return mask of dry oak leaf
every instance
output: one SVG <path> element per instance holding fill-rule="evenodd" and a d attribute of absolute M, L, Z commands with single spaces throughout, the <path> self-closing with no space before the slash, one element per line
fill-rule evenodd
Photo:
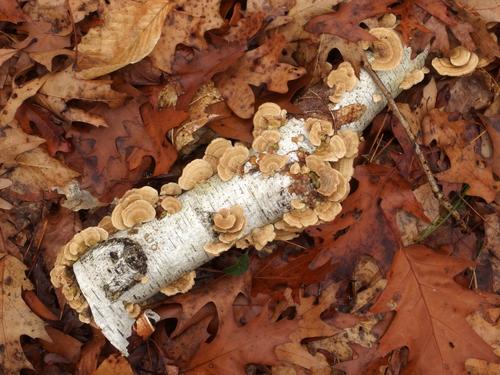
<path fill-rule="evenodd" d="M 468 267 L 473 267 L 474 263 L 466 259 L 439 254 L 424 246 L 416 245 L 399 250 L 396 255 L 388 277 L 390 281 L 371 311 L 376 313 L 391 310 L 396 310 L 395 318 L 380 341 L 379 352 L 383 356 L 395 349 L 405 346 L 409 347 L 409 362 L 403 373 L 408 374 L 466 374 L 464 363 L 469 358 L 476 358 L 494 362 L 498 360 L 491 347 L 482 340 L 466 322 L 466 316 L 487 305 L 487 298 L 461 286 L 454 281 L 453 277 Z"/>
<path fill-rule="evenodd" d="M 347 277 L 351 275 L 353 268 L 359 256 L 370 255 L 376 259 L 380 268 L 385 272 L 390 266 L 394 253 L 402 246 L 396 216 L 402 210 L 416 217 L 428 222 L 420 204 L 416 199 L 409 183 L 400 176 L 394 168 L 372 164 L 357 166 L 353 177 L 358 181 L 359 185 L 355 191 L 349 195 L 342 205 L 342 211 L 334 221 L 305 230 L 314 238 L 316 256 L 309 266 L 310 270 L 317 270 L 329 261 L 336 266 L 334 274 L 335 278 Z"/>
<path fill-rule="evenodd" d="M 280 63 L 279 59 L 282 50 L 286 43 L 284 36 L 280 34 L 275 34 L 269 38 L 259 47 L 248 52 L 231 68 L 215 77 L 216 86 L 221 92 L 225 99 L 227 104 L 234 113 L 242 118 L 250 118 L 254 112 L 255 96 L 250 85 L 255 86 L 259 86 L 264 83 L 269 91 L 280 93 L 286 93 L 288 90 L 288 81 L 298 79 L 306 73 L 305 69 L 301 67 L 297 67 L 284 63 Z"/>
<path fill-rule="evenodd" d="M 22 298 L 22 290 L 32 290 L 33 287 L 30 281 L 26 278 L 25 273 L 27 269 L 24 264 L 13 256 L 0 253 L 0 324 L 1 326 L 0 335 L 0 372 L 4 375 L 18 375 L 23 368 L 32 368 L 32 366 L 26 358 L 19 341 L 21 335 L 27 335 L 33 338 L 41 338 L 47 341 L 52 341 L 45 330 L 43 320 L 36 316 L 27 306 Z"/>
<path fill-rule="evenodd" d="M 54 97 L 68 101 L 74 99 L 86 101 L 94 101 L 103 102 L 107 104 L 112 108 L 120 106 L 127 95 L 116 91 L 111 88 L 112 80 L 87 80 L 79 79 L 73 71 L 71 67 L 69 67 L 63 71 L 49 75 L 46 81 L 40 89 L 39 92 L 48 96 Z"/>
<path fill-rule="evenodd" d="M 105 8 L 103 24 L 93 28 L 84 36 L 78 46 L 79 56 L 78 67 L 80 71 L 76 74 L 83 79 L 92 79 L 114 71 L 132 63 L 140 61 L 152 51 L 160 37 L 165 19 L 175 4 L 164 0 L 127 0 L 113 2 Z"/>
<path fill-rule="evenodd" d="M 449 119 L 450 114 L 434 108 L 423 121 L 422 126 L 424 134 L 423 139 L 425 144 L 429 144 L 434 140 L 437 142 L 438 146 L 442 148 L 450 160 L 450 168 L 447 170 L 436 175 L 438 180 L 453 183 L 467 183 L 470 187 L 466 194 L 481 197 L 487 202 L 493 201 L 500 187 L 498 182 L 494 179 L 491 166 L 487 165 L 487 161 L 481 156 L 479 151 L 475 148 L 477 137 L 475 126 L 463 120 L 453 121 Z"/>
<path fill-rule="evenodd" d="M 6 1 L 0 1 L 0 21 L 4 21 L 16 23 L 24 21 L 27 18 L 21 9 L 17 0 L 10 0 Z"/>
<path fill-rule="evenodd" d="M 336 300 L 337 284 L 333 284 L 322 291 L 318 301 L 314 297 L 302 298 L 297 308 L 297 313 L 300 318 L 297 329 L 292 332 L 289 337 L 290 342 L 279 345 L 274 350 L 278 358 L 283 361 L 311 370 L 321 368 L 330 368 L 325 356 L 319 352 L 314 355 L 310 354 L 303 342 L 307 338 L 330 337 L 341 331 L 339 329 L 326 323 L 320 318 L 322 313 L 332 305 Z"/>
<path fill-rule="evenodd" d="M 24 133 L 23 131 L 16 126 L 8 126 L 6 127 L 0 127 L 0 150 L 3 150 L 0 154 L 0 164 L 9 164 L 14 163 L 18 155 L 36 148 L 46 141 L 42 138 Z"/>
<path fill-rule="evenodd" d="M 91 374 L 94 375 L 133 375 L 134 373 L 129 363 L 125 357 L 116 354 L 112 354 L 103 361 L 96 370 Z"/>
<path fill-rule="evenodd" d="M 221 0 L 184 0 L 180 1 L 176 1 L 176 8 L 171 11 L 167 16 L 161 32 L 161 36 L 150 55 L 153 65 L 160 70 L 171 73 L 177 44 L 182 44 L 199 50 L 207 48 L 207 44 L 204 38 L 204 33 L 209 30 L 217 28 L 223 25 L 224 21 L 219 12 L 220 4 Z"/>
<path fill-rule="evenodd" d="M 9 99 L 3 108 L 0 113 L 0 126 L 8 125 L 14 120 L 17 109 L 22 105 L 25 100 L 35 95 L 38 91 L 41 88 L 48 78 L 48 74 L 39 78 L 34 79 L 26 83 L 22 86 L 17 86 L 13 88 L 11 95 Z"/>
<path fill-rule="evenodd" d="M 320 34 L 325 33 L 339 36 L 352 42 L 357 42 L 363 40 L 367 40 L 371 41 L 376 39 L 370 33 L 359 26 L 362 21 L 368 18 L 379 16 L 386 13 L 390 13 L 388 6 L 396 2 L 395 0 L 380 0 L 376 1 L 370 0 L 361 0 L 357 1 L 351 1 L 340 5 L 337 11 L 330 13 L 317 16 L 312 18 L 305 26 L 306 31 L 316 34 Z"/>

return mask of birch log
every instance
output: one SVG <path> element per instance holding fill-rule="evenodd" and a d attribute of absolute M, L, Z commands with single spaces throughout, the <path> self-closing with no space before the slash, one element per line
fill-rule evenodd
<path fill-rule="evenodd" d="M 248 234 L 254 229 L 279 220 L 290 208 L 290 201 L 298 196 L 289 189 L 294 180 L 284 172 L 268 177 L 263 176 L 258 172 L 250 172 L 224 183 L 216 176 L 180 196 L 183 208 L 179 213 L 161 218 L 126 231 L 120 231 L 92 249 L 72 266 L 80 288 L 90 306 L 94 320 L 111 343 L 125 355 L 134 320 L 124 309 L 125 303 L 140 303 L 155 295 L 164 286 L 186 273 L 195 269 L 211 259 L 203 249 L 204 244 L 215 241 L 211 220 L 214 211 L 237 204 L 243 207 L 247 221 L 244 234 Z M 351 92 L 347 93 L 341 102 L 331 106 L 333 111 L 352 104 L 365 105 L 365 111 L 357 121 L 343 126 L 361 132 L 386 105 L 385 98 L 374 103 L 373 94 L 383 96 L 365 71 L 361 70 L 359 83 Z M 314 151 L 314 147 L 308 143 L 303 120 L 291 118 L 280 130 L 281 136 L 278 153 L 289 155 L 291 161 L 298 159 L 296 153 L 299 147 L 309 152 Z M 414 60 L 410 59 L 410 49 L 406 47 L 402 63 L 394 70 L 378 74 L 394 96 L 400 93 L 399 85 L 407 73 L 424 65 L 426 54 L 420 54 Z M 304 141 L 295 144 L 298 135 L 304 135 Z M 139 281 L 145 274 L 147 279 L 144 284 Z"/>

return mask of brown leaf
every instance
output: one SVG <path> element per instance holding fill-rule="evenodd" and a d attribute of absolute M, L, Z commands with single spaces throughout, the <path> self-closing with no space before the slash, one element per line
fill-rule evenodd
<path fill-rule="evenodd" d="M 24 152 L 35 149 L 41 144 L 45 142 L 42 138 L 26 134 L 17 127 L 5 127 L 0 134 L 0 148 L 2 151 L 0 154 L 0 163 L 14 163 L 17 157 Z"/>
<path fill-rule="evenodd" d="M 42 346 L 44 349 L 50 352 L 59 354 L 65 358 L 71 363 L 75 363 L 80 357 L 82 343 L 73 337 L 53 327 L 47 326 L 46 330 L 50 337 L 52 342 L 41 340 Z"/>
<path fill-rule="evenodd" d="M 408 367 L 404 371 L 410 373 L 426 373 L 465 374 L 464 361 L 472 357 L 493 361 L 497 360 L 491 349 L 472 329 L 465 321 L 465 317 L 487 303 L 485 297 L 458 285 L 453 279 L 456 274 L 473 265 L 470 261 L 438 254 L 423 246 L 413 246 L 400 250 L 396 255 L 389 276 L 389 284 L 373 307 L 372 312 L 379 312 L 395 309 L 396 315 L 388 330 L 380 341 L 379 352 L 384 355 L 392 350 L 407 345 L 410 351 Z"/>
<path fill-rule="evenodd" d="M 253 139 L 252 133 L 253 125 L 251 120 L 243 119 L 236 116 L 234 114 L 227 106 L 225 102 L 221 102 L 210 105 L 206 111 L 212 116 L 215 115 L 213 119 L 208 122 L 207 126 L 222 137 L 234 139 L 244 142 L 251 143 Z"/>
<path fill-rule="evenodd" d="M 20 7 L 17 0 L 13 0 L 11 1 L 2 1 L 0 4 L 0 21 L 4 21 L 16 23 L 21 22 L 25 20 L 25 16 Z"/>
<path fill-rule="evenodd" d="M 32 311 L 38 316 L 43 319 L 48 320 L 58 320 L 59 318 L 40 300 L 34 291 L 30 290 L 24 290 L 22 293 L 22 297 L 25 302 Z"/>
<path fill-rule="evenodd" d="M 209 30 L 222 26 L 224 22 L 219 13 L 220 0 L 184 0 L 176 3 L 176 6 L 180 9 L 173 9 L 167 16 L 159 39 L 150 56 L 155 67 L 166 72 L 171 73 L 176 47 L 179 43 L 200 50 L 206 48 L 206 42 L 204 38 L 204 33 Z"/>
<path fill-rule="evenodd" d="M 393 0 L 382 0 L 378 1 L 364 0 L 360 1 L 351 1 L 347 3 L 342 3 L 336 12 L 320 15 L 312 18 L 305 26 L 306 31 L 316 34 L 320 34 L 325 33 L 339 36 L 352 42 L 357 42 L 363 40 L 374 40 L 373 36 L 358 25 L 365 19 L 382 15 L 390 12 L 388 6 L 396 2 Z"/>
<path fill-rule="evenodd" d="M 175 4 L 161 0 L 147 0 L 140 2 L 129 1 L 113 2 L 105 8 L 103 24 L 91 29 L 82 39 L 78 45 L 79 57 L 78 66 L 80 70 L 77 75 L 84 79 L 91 79 L 114 71 L 128 64 L 140 61 L 152 51 L 161 35 L 163 24 L 167 16 Z"/>
<path fill-rule="evenodd" d="M 250 85 L 255 86 L 259 86 L 264 83 L 268 90 L 273 92 L 284 93 L 288 91 L 288 81 L 297 79 L 306 73 L 304 68 L 294 66 L 279 62 L 281 51 L 285 44 L 285 38 L 280 34 L 275 34 L 264 42 L 261 46 L 248 52 L 231 68 L 215 77 L 216 86 L 221 92 L 225 99 L 227 104 L 235 114 L 242 118 L 249 118 L 253 115 L 254 111 L 255 96 Z"/>
<path fill-rule="evenodd" d="M 438 146 L 442 148 L 450 160 L 450 168 L 447 170 L 436 175 L 439 180 L 451 183 L 466 183 L 471 187 L 467 192 L 468 195 L 480 196 L 488 202 L 493 201 L 499 188 L 498 184 L 493 177 L 491 166 L 486 165 L 486 161 L 475 149 L 477 134 L 473 125 L 469 125 L 467 121 L 461 120 L 454 121 L 450 119 L 450 114 L 437 109 L 433 109 L 424 120 L 422 126 L 424 134 L 423 140 L 426 144 L 430 144 L 433 140 L 437 141 Z"/>
<path fill-rule="evenodd" d="M 77 363 L 76 368 L 76 375 L 90 375 L 96 370 L 99 356 L 105 344 L 106 344 L 106 340 L 99 329 L 91 327 L 92 332 L 92 336 L 91 340 L 86 343 L 81 350 L 81 354 L 80 358 Z"/>
<path fill-rule="evenodd" d="M 21 335 L 27 335 L 33 338 L 41 338 L 49 341 L 51 340 L 45 331 L 44 322 L 31 311 L 24 302 L 21 295 L 23 289 L 28 290 L 33 289 L 31 282 L 26 278 L 25 273 L 27 269 L 22 262 L 11 256 L 0 253 L 0 273 L 1 277 L 0 288 L 0 304 L 2 308 L 0 312 L 0 323 L 1 327 L 0 334 L 0 345 L 2 349 L 0 352 L 0 369 L 4 375 L 18 375 L 23 368 L 32 368 L 32 365 L 28 362 L 22 349 L 19 340 Z"/>
<path fill-rule="evenodd" d="M 399 231 L 396 222 L 396 215 L 399 210 L 404 210 L 423 220 L 427 220 L 409 185 L 394 169 L 380 165 L 370 164 L 356 167 L 354 177 L 358 182 L 357 190 L 350 194 L 342 204 L 343 208 L 341 214 L 332 222 L 305 230 L 315 239 L 315 247 L 318 254 L 308 267 L 313 270 L 318 268 L 330 261 L 335 264 L 335 277 L 340 278 L 350 275 L 358 257 L 364 254 L 370 255 L 376 259 L 383 271 L 387 270 L 392 260 L 393 255 L 400 246 Z"/>
<path fill-rule="evenodd" d="M 97 369 L 97 370 L 92 373 L 92 375 L 118 375 L 116 374 L 125 375 L 133 375 L 134 373 L 129 363 L 126 358 L 116 354 L 112 354 L 103 361 Z"/>

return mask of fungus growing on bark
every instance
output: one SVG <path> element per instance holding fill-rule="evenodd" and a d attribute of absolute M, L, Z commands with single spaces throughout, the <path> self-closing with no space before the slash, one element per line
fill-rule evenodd
<path fill-rule="evenodd" d="M 111 220 L 111 216 L 110 215 L 106 215 L 100 220 L 97 226 L 105 230 L 110 234 L 114 233 L 116 230 L 116 229 L 113 225 Z"/>
<path fill-rule="evenodd" d="M 354 172 L 354 157 L 350 158 L 343 158 L 333 164 L 334 168 L 339 171 L 344 178 L 348 180 L 353 176 Z"/>
<path fill-rule="evenodd" d="M 302 201 L 299 199 L 292 199 L 290 203 L 290 204 L 293 209 L 296 209 L 300 210 L 305 208 L 306 206 L 306 204 Z"/>
<path fill-rule="evenodd" d="M 419 83 L 424 80 L 425 74 L 429 73 L 429 69 L 425 67 L 423 67 L 423 68 L 415 70 L 412 71 L 407 74 L 406 75 L 402 82 L 400 83 L 399 88 L 406 90 Z"/>
<path fill-rule="evenodd" d="M 293 175 L 299 174 L 301 171 L 301 167 L 299 163 L 295 162 L 296 163 L 291 164 L 289 170 L 289 172 Z"/>
<path fill-rule="evenodd" d="M 479 60 L 478 56 L 474 53 L 461 46 L 460 46 L 453 49 L 450 54 L 450 57 L 437 58 L 437 57 L 432 60 L 432 65 L 439 74 L 445 76 L 462 76 L 473 72 L 476 68 L 478 66 Z"/>
<path fill-rule="evenodd" d="M 329 139 L 329 141 L 321 145 L 313 154 L 321 159 L 321 160 L 334 162 L 344 157 L 346 153 L 346 146 L 342 137 L 338 135 L 335 135 Z"/>
<path fill-rule="evenodd" d="M 158 200 L 158 192 L 154 188 L 147 186 L 137 189 L 132 189 L 126 192 L 115 207 L 111 215 L 111 222 L 114 227 L 119 230 L 127 229 L 137 224 L 154 219 L 155 214 L 154 206 Z M 132 205 L 132 210 L 127 208 Z M 133 204 L 138 201 L 142 203 Z M 134 220 L 139 220 L 135 222 Z"/>
<path fill-rule="evenodd" d="M 205 151 L 205 155 L 204 155 L 203 159 L 210 163 L 212 167 L 214 172 L 216 171 L 219 160 L 224 153 L 227 149 L 232 147 L 231 141 L 224 138 L 216 138 L 210 142 Z"/>
<path fill-rule="evenodd" d="M 215 256 L 220 254 L 225 251 L 229 250 L 233 245 L 233 243 L 226 243 L 217 241 L 215 242 L 205 244 L 203 248 L 208 254 L 215 255 Z"/>
<path fill-rule="evenodd" d="M 196 185 L 201 183 L 205 181 L 212 176 L 214 172 L 212 167 L 210 163 L 203 159 L 195 159 L 189 163 L 185 166 L 180 177 L 178 181 L 179 186 L 184 190 L 189 190 L 193 189 Z"/>
<path fill-rule="evenodd" d="M 236 145 L 227 149 L 226 149 L 221 157 L 217 166 L 217 173 L 221 180 L 226 181 L 230 180 L 239 172 L 241 167 L 245 164 L 249 157 L 249 150 L 245 146 L 241 145 Z"/>
<path fill-rule="evenodd" d="M 393 69 L 400 64 L 403 57 L 403 53 L 404 49 L 401 38 L 397 32 L 390 28 L 379 27 L 369 30 L 369 32 L 378 39 L 371 44 L 374 59 L 370 63 L 373 70 L 378 71 L 388 71 Z"/>
<path fill-rule="evenodd" d="M 173 282 L 174 283 L 169 284 L 161 289 L 161 293 L 165 294 L 167 296 L 172 296 L 176 294 L 188 292 L 195 284 L 196 272 L 192 271 L 185 274 Z"/>
<path fill-rule="evenodd" d="M 266 154 L 261 156 L 258 160 L 259 170 L 265 175 L 270 175 L 280 170 L 285 166 L 288 161 L 288 156 L 286 155 L 270 154 Z"/>
<path fill-rule="evenodd" d="M 332 221 L 340 212 L 342 208 L 340 203 L 332 201 L 324 201 L 322 202 L 317 202 L 315 208 L 314 206 L 314 211 L 317 215 L 320 220 L 327 222 Z"/>
<path fill-rule="evenodd" d="M 359 144 L 360 140 L 358 134 L 355 132 L 350 130 L 346 130 L 339 133 L 340 138 L 341 137 L 344 142 L 346 149 L 345 156 L 343 157 L 350 158 L 356 156 L 358 152 Z"/>
<path fill-rule="evenodd" d="M 176 198 L 172 196 L 168 196 L 164 198 L 163 199 L 160 204 L 163 209 L 170 214 L 174 214 L 178 212 L 182 209 L 182 205 L 179 199 Z"/>
<path fill-rule="evenodd" d="M 126 207 L 121 211 L 121 218 L 123 223 L 125 227 L 130 228 L 136 225 L 153 220 L 155 218 L 156 214 L 155 208 L 147 201 L 140 199 L 132 202 Z"/>
<path fill-rule="evenodd" d="M 161 186 L 160 193 L 161 196 L 176 196 L 181 194 L 182 190 L 180 186 L 177 183 L 171 182 Z"/>
<path fill-rule="evenodd" d="M 316 192 L 328 197 L 335 193 L 337 190 L 341 181 L 342 176 L 340 172 L 332 168 L 328 163 L 323 161 L 318 157 L 314 155 L 311 155 L 306 158 L 306 164 L 311 171 L 317 176 L 319 185 Z"/>
<path fill-rule="evenodd" d="M 256 250 L 262 250 L 267 244 L 275 239 L 276 235 L 274 231 L 274 227 L 271 223 L 260 228 L 255 228 L 251 233 L 251 241 Z"/>
<path fill-rule="evenodd" d="M 126 303 L 124 307 L 125 307 L 125 309 L 130 316 L 130 317 L 135 318 L 139 316 L 141 312 L 141 308 L 139 304 L 131 303 Z"/>
<path fill-rule="evenodd" d="M 218 211 L 213 217 L 213 230 L 219 233 L 219 240 L 224 243 L 228 244 L 233 242 L 240 237 L 242 231 L 246 223 L 246 220 L 242 206 L 235 205 L 229 208 L 224 208 Z"/>
<path fill-rule="evenodd" d="M 281 134 L 278 130 L 265 130 L 259 135 L 255 138 L 252 144 L 252 149 L 258 152 L 264 152 L 268 151 L 271 147 L 275 145 L 279 142 Z"/>
<path fill-rule="evenodd" d="M 322 119 L 312 118 L 307 118 L 304 126 L 308 132 L 309 136 L 309 140 L 311 144 L 315 146 L 319 146 L 326 137 L 333 135 L 333 126 L 331 122 Z"/>
<path fill-rule="evenodd" d="M 326 79 L 326 83 L 332 90 L 329 99 L 334 103 L 339 103 L 342 99 L 345 93 L 351 91 L 357 85 L 358 81 L 354 70 L 352 66 L 349 62 L 343 62 L 335 69 L 330 72 Z"/>
<path fill-rule="evenodd" d="M 278 128 L 283 125 L 286 119 L 286 110 L 280 108 L 276 103 L 267 102 L 260 105 L 253 118 L 253 134 L 254 138 L 261 134 L 265 130 L 270 129 L 274 129 Z"/>
<path fill-rule="evenodd" d="M 379 27 L 388 28 L 392 28 L 396 26 L 397 24 L 397 18 L 395 14 L 391 13 L 386 13 L 388 14 L 384 14 L 379 20 L 378 25 Z"/>
<path fill-rule="evenodd" d="M 316 213 L 311 208 L 305 208 L 300 210 L 293 209 L 283 215 L 283 221 L 289 225 L 293 227 L 300 228 L 304 228 L 316 224 L 318 221 L 318 217 Z"/>

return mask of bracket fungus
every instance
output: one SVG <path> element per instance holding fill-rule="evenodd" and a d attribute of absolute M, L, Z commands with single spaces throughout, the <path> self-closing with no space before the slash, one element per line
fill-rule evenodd
<path fill-rule="evenodd" d="M 231 243 L 240 237 L 242 231 L 246 223 L 246 220 L 243 209 L 240 205 L 235 205 L 229 208 L 224 208 L 215 213 L 213 217 L 213 227 L 214 231 L 219 233 L 219 240 L 224 243 Z"/>
<path fill-rule="evenodd" d="M 407 90 L 413 86 L 423 81 L 425 74 L 429 73 L 429 69 L 427 67 L 423 67 L 423 68 L 411 71 L 406 75 L 405 76 L 402 82 L 400 83 L 399 88 L 404 89 L 402 90 Z"/>
<path fill-rule="evenodd" d="M 449 57 L 439 58 L 437 57 L 432 60 L 432 65 L 439 74 L 445 76 L 463 76 L 472 73 L 478 65 L 479 61 L 479 57 L 474 53 L 461 46 L 452 49 Z"/>
<path fill-rule="evenodd" d="M 318 147 L 314 154 L 314 155 L 318 157 L 323 161 L 329 161 L 333 162 L 337 161 L 345 156 L 347 151 L 346 146 L 342 137 L 338 135 L 333 135 L 329 140 Z"/>
<path fill-rule="evenodd" d="M 155 218 L 156 214 L 154 207 L 159 198 L 156 189 L 146 186 L 139 189 L 132 189 L 125 193 L 113 210 L 111 217 L 111 222 L 114 227 L 119 230 L 130 228 L 137 224 L 149 221 Z"/>
<path fill-rule="evenodd" d="M 252 144 L 252 149 L 257 152 L 264 152 L 269 151 L 269 149 L 276 145 L 279 141 L 281 136 L 280 132 L 277 130 L 265 130 L 259 135 L 255 138 Z"/>
<path fill-rule="evenodd" d="M 317 192 L 324 196 L 328 197 L 334 194 L 342 183 L 343 177 L 341 173 L 335 169 L 331 167 L 329 163 L 323 161 L 318 157 L 314 155 L 309 155 L 306 159 L 306 164 L 310 171 L 314 173 L 317 177 L 318 181 L 318 185 Z"/>
<path fill-rule="evenodd" d="M 214 172 L 211 163 L 203 159 L 195 159 L 189 163 L 185 166 L 180 177 L 178 181 L 179 186 L 184 190 L 189 190 L 193 189 L 196 185 L 201 183 L 205 181 L 212 176 Z"/>
<path fill-rule="evenodd" d="M 320 220 L 327 222 L 332 221 L 340 212 L 342 208 L 340 203 L 333 201 L 324 201 L 322 202 L 317 202 L 314 208 L 314 211 Z"/>
<path fill-rule="evenodd" d="M 326 79 L 326 83 L 332 90 L 331 94 L 328 99 L 334 103 L 339 103 L 346 92 L 348 92 L 354 89 L 358 82 L 354 69 L 349 62 L 343 62 L 335 69 L 330 72 Z"/>
<path fill-rule="evenodd" d="M 271 242 L 275 239 L 276 235 L 274 231 L 274 227 L 271 223 L 262 227 L 254 229 L 251 233 L 250 238 L 251 238 L 251 242 L 255 249 L 259 251 L 263 249 L 267 244 Z"/>
<path fill-rule="evenodd" d="M 304 228 L 316 224 L 318 221 L 318 217 L 314 210 L 311 209 L 307 207 L 301 210 L 293 209 L 283 215 L 283 221 L 289 225 L 293 227 L 300 228 Z"/>
<path fill-rule="evenodd" d="M 286 120 L 286 110 L 282 109 L 279 105 L 271 102 L 267 102 L 262 104 L 261 104 L 255 113 L 253 119 L 253 136 L 256 137 L 259 135 L 265 130 L 278 128 L 282 126 Z"/>
<path fill-rule="evenodd" d="M 217 171 L 218 175 L 222 181 L 229 181 L 237 174 L 248 159 L 250 154 L 248 149 L 242 145 L 236 145 L 226 149 L 220 158 L 217 167 Z"/>
<path fill-rule="evenodd" d="M 376 41 L 372 42 L 371 47 L 373 51 L 373 59 L 370 63 L 373 70 L 378 71 L 388 71 L 393 69 L 399 65 L 403 57 L 404 47 L 401 39 L 398 33 L 391 28 L 378 27 L 369 30 L 370 35 L 371 34 L 378 39 Z"/>
<path fill-rule="evenodd" d="M 226 150 L 232 147 L 232 142 L 224 138 L 216 138 L 210 142 L 205 151 L 203 159 L 210 163 L 215 173 L 219 160 Z"/>
<path fill-rule="evenodd" d="M 160 291 L 167 296 L 172 296 L 176 294 L 182 293 L 186 293 L 188 291 L 195 285 L 196 271 L 192 271 L 185 274 L 176 280 L 172 283 L 162 288 Z"/>
<path fill-rule="evenodd" d="M 163 198 L 160 204 L 161 206 L 167 213 L 172 214 L 178 213 L 182 208 L 182 204 L 181 204 L 180 200 L 172 196 L 168 196 L 164 198 Z"/>
<path fill-rule="evenodd" d="M 333 136 L 333 126 L 331 122 L 326 120 L 315 118 L 309 118 L 305 120 L 305 127 L 308 132 L 308 137 L 311 144 L 315 146 L 319 146 L 322 142 L 324 140 L 329 136 Z"/>
<path fill-rule="evenodd" d="M 182 190 L 180 186 L 177 183 L 171 182 L 161 186 L 160 192 L 160 196 L 176 196 L 181 194 Z"/>
<path fill-rule="evenodd" d="M 265 154 L 260 156 L 257 162 L 259 166 L 259 170 L 265 175 L 270 175 L 284 168 L 287 163 L 289 159 L 287 155 L 269 154 Z"/>

